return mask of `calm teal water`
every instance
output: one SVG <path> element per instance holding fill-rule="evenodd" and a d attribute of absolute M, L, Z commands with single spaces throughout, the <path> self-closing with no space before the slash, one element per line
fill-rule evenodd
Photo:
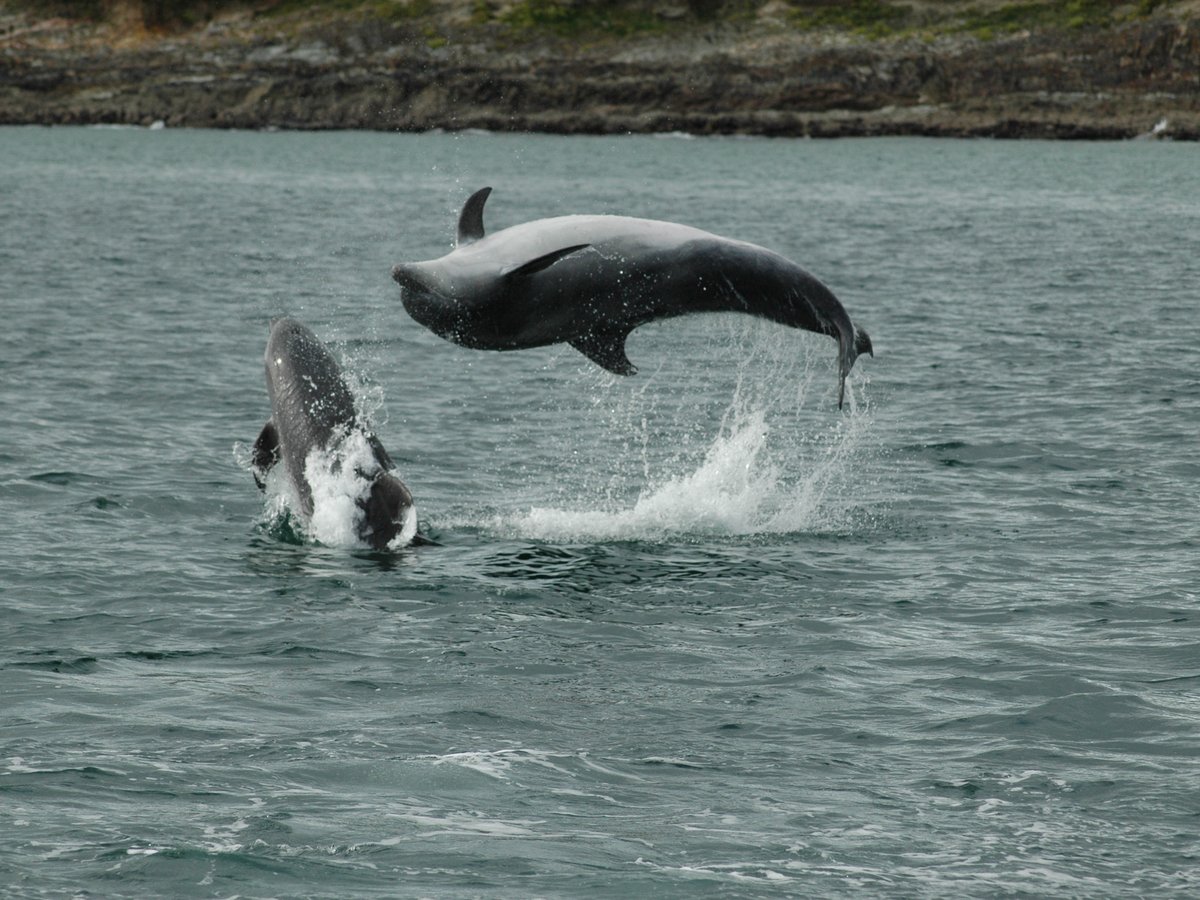
<path fill-rule="evenodd" d="M 0 833 L 0 893 L 6 896 L 201 897 L 1194 896 L 1200 889 L 1200 315 L 1200 159 L 1194 145 L 764 140 L 0 129 Z M 390 265 L 446 252 L 461 200 L 488 183 L 490 228 L 567 212 L 611 212 L 677 220 L 776 248 L 820 274 L 874 339 L 877 355 L 855 367 L 848 412 L 836 411 L 833 341 L 728 314 L 643 327 L 628 346 L 641 375 L 618 380 L 565 347 L 506 354 L 463 350 L 422 331 L 402 312 Z M 261 362 L 270 317 L 287 312 L 307 322 L 342 358 L 440 546 L 382 556 L 292 533 L 245 470 L 247 450 L 269 412 Z"/>

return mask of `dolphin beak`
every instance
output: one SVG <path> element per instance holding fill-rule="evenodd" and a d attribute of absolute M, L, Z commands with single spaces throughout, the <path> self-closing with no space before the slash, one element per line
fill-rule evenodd
<path fill-rule="evenodd" d="M 405 264 L 400 264 L 393 267 L 391 272 L 393 280 L 397 282 L 401 287 L 409 290 L 418 291 L 423 290 L 427 287 L 424 282 L 417 273 L 414 266 Z"/>

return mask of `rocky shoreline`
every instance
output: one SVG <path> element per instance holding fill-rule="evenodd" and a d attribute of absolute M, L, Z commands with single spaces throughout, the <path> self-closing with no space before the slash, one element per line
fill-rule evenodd
<path fill-rule="evenodd" d="M 1200 18 L 1161 14 L 1115 27 L 1026 31 L 985 39 L 966 34 L 878 39 L 786 29 L 758 19 L 747 24 L 694 26 L 671 33 L 579 43 L 551 35 L 516 42 L 495 29 L 448 27 L 434 35 L 419 24 L 356 18 L 282 28 L 234 20 L 186 33 L 119 41 L 61 20 L 36 28 L 0 30 L 0 124 L 128 124 L 228 128 L 533 131 L 570 134 L 673 132 L 828 137 L 890 135 L 1119 139 L 1145 136 L 1200 140 Z"/>

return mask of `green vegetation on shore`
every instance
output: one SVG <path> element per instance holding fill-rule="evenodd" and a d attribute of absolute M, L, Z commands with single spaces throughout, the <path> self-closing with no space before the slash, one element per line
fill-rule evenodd
<path fill-rule="evenodd" d="M 1135 3 L 1115 3 L 1110 0 L 1066 0 L 1066 2 L 1022 2 L 1000 5 L 994 9 L 973 12 L 965 19 L 964 28 L 986 37 L 988 32 L 1009 32 L 1025 29 L 1048 28 L 1075 28 L 1087 26 L 1110 26 L 1149 16 L 1158 8 L 1169 4 L 1163 0 L 1139 0 Z"/>
<path fill-rule="evenodd" d="M 45 14 L 98 22 L 122 22 L 137 21 L 148 28 L 165 29 L 190 27 L 205 23 L 220 13 L 236 7 L 249 7 L 261 5 L 243 0 L 10 0 L 8 6 Z M 315 7 L 326 5 L 324 0 L 318 0 L 307 5 Z"/>
<path fill-rule="evenodd" d="M 883 0 L 848 0 L 839 3 L 795 2 L 789 18 L 792 24 L 803 29 L 832 29 L 857 33 L 869 37 L 878 38 L 900 33 L 930 31 L 971 32 L 984 39 L 997 34 L 1021 30 L 1074 28 L 1088 26 L 1110 26 L 1150 15 L 1157 8 L 1168 4 L 1163 0 L 1139 0 L 1135 3 L 1122 3 L 1111 0 L 1040 0 L 989 4 L 944 2 L 917 8 L 908 3 Z"/>
<path fill-rule="evenodd" d="M 459 6 L 459 26 L 464 5 L 469 11 L 467 25 L 501 27 L 513 34 L 619 38 L 663 32 L 690 22 L 748 22 L 763 16 L 798 30 L 832 30 L 876 39 L 902 34 L 971 33 L 982 38 L 1018 31 L 1112 26 L 1149 16 L 1158 10 L 1180 5 L 1178 0 L 908 0 L 715 0 L 667 2 L 652 0 L 473 0 L 453 5 L 446 0 L 0 0 L 0 6 L 123 25 L 135 22 L 150 30 L 179 30 L 202 25 L 220 15 L 240 10 L 258 16 L 323 17 L 345 15 L 396 22 L 422 21 L 430 35 L 446 20 L 452 5 Z"/>
<path fill-rule="evenodd" d="M 633 4 L 610 3 L 574 4 L 557 0 L 522 0 L 501 13 L 494 13 L 486 2 L 476 4 L 477 12 L 476 22 L 497 21 L 513 29 L 521 31 L 546 31 L 567 37 L 573 37 L 588 34 L 604 34 L 619 38 L 665 30 L 666 24 L 662 18 Z"/>

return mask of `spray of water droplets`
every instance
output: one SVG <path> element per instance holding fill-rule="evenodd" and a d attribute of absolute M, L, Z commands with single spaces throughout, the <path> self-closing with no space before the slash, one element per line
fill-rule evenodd
<path fill-rule="evenodd" d="M 866 376 L 860 367 L 848 383 L 846 411 L 831 409 L 826 390 L 834 381 L 822 354 L 829 347 L 744 317 L 719 317 L 705 357 L 675 373 L 661 368 L 635 388 L 596 374 L 595 403 L 611 453 L 624 464 L 597 466 L 566 489 L 578 500 L 535 505 L 514 514 L 497 516 L 492 526 L 502 532 L 543 540 L 606 540 L 651 539 L 693 535 L 746 535 L 842 531 L 854 528 L 868 462 L 876 453 L 871 438 L 871 412 L 865 400 Z M 694 387 L 681 390 L 678 379 L 692 380 Z"/>

